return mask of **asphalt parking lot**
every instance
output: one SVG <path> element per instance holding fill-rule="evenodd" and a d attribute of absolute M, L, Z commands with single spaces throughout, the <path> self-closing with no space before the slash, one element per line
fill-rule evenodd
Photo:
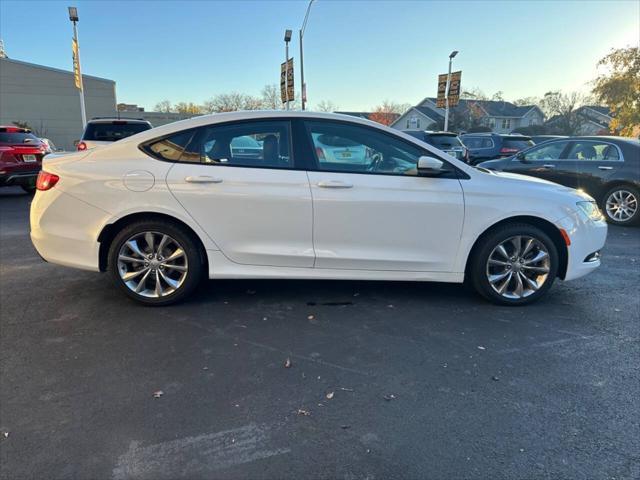
<path fill-rule="evenodd" d="M 611 228 L 601 268 L 591 276 L 565 284 L 559 281 L 541 303 L 521 308 L 490 306 L 463 286 L 419 283 L 295 281 L 208 281 L 188 303 L 166 308 L 144 308 L 126 299 L 103 275 L 63 268 L 40 261 L 28 237 L 29 196 L 12 188 L 0 190 L 0 433 L 0 478 L 157 479 L 189 478 L 332 478 L 351 479 L 430 478 L 640 478 L 640 228 Z"/>

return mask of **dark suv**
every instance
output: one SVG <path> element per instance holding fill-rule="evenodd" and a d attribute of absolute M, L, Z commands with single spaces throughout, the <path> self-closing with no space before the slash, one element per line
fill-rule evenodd
<path fill-rule="evenodd" d="M 414 130 L 403 130 L 403 132 L 425 142 L 450 155 L 462 161 L 468 162 L 468 151 L 461 141 L 457 134 L 452 132 L 436 131 Z"/>
<path fill-rule="evenodd" d="M 461 141 L 469 149 L 469 163 L 473 165 L 483 161 L 513 156 L 520 151 L 535 145 L 531 137 L 515 134 L 475 133 L 461 135 Z"/>

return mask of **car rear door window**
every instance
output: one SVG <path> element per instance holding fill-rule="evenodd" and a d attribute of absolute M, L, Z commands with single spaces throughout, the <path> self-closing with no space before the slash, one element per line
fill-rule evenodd
<path fill-rule="evenodd" d="M 293 159 L 291 151 L 291 144 L 290 123 L 286 121 L 257 121 L 255 122 L 241 122 L 234 124 L 213 125 L 198 128 L 180 157 L 180 161 L 217 165 L 272 168 L 293 168 Z"/>
<path fill-rule="evenodd" d="M 503 139 L 503 148 L 522 150 L 530 147 L 534 145 L 534 143 L 531 139 L 527 138 L 520 139 L 518 138 L 510 138 L 508 137 Z"/>
<path fill-rule="evenodd" d="M 393 137 L 370 128 L 349 124 L 329 122 L 306 122 L 308 134 L 312 142 L 319 170 L 339 172 L 362 173 L 372 173 L 398 175 L 417 175 L 417 162 L 419 157 L 425 153 L 420 149 Z"/>
<path fill-rule="evenodd" d="M 185 158 L 181 159 L 184 149 L 189 143 L 195 132 L 192 128 L 189 130 L 183 131 L 150 143 L 142 147 L 146 152 L 159 159 L 169 161 L 189 161 Z M 192 161 L 199 161 L 199 157 L 195 157 Z"/>
<path fill-rule="evenodd" d="M 588 161 L 615 161 L 620 159 L 618 150 L 614 145 L 607 143 L 595 141 L 576 141 L 567 156 L 569 160 Z"/>
<path fill-rule="evenodd" d="M 462 144 L 457 136 L 449 135 L 429 135 L 429 143 L 441 150 L 446 149 L 454 148 L 463 146 Z"/>

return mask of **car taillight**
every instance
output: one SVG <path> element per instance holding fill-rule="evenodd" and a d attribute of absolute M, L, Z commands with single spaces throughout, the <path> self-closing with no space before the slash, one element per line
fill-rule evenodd
<path fill-rule="evenodd" d="M 500 150 L 500 154 L 503 155 L 511 155 L 517 153 L 519 150 L 515 148 L 510 148 L 504 147 Z"/>
<path fill-rule="evenodd" d="M 87 149 L 87 146 L 85 142 L 79 142 L 77 146 L 77 150 L 79 151 L 83 151 Z"/>
<path fill-rule="evenodd" d="M 37 178 L 36 185 L 37 190 L 44 191 L 51 189 L 59 180 L 59 176 L 48 172 L 40 171 L 40 172 Z"/>
<path fill-rule="evenodd" d="M 316 147 L 316 154 L 319 161 L 322 160 L 326 160 L 325 157 L 324 153 L 321 147 Z"/>

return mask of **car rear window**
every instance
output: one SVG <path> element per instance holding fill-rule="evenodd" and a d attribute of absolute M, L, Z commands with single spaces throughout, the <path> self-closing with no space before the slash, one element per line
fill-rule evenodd
<path fill-rule="evenodd" d="M 361 146 L 361 144 L 346 138 L 334 135 L 326 134 L 321 134 L 316 138 L 319 142 L 325 145 L 335 147 L 350 147 Z"/>
<path fill-rule="evenodd" d="M 462 146 L 461 142 L 457 136 L 449 135 L 428 135 L 427 138 L 428 143 L 442 150 L 443 149 L 458 147 Z"/>
<path fill-rule="evenodd" d="M 15 144 L 21 144 L 25 143 L 32 144 L 39 144 L 39 139 L 31 133 L 17 132 L 5 132 L 0 132 L 0 143 Z"/>
<path fill-rule="evenodd" d="M 508 148 L 516 148 L 521 150 L 529 147 L 534 145 L 534 143 L 531 139 L 527 138 L 512 138 L 506 137 L 508 138 L 504 138 L 503 147 Z"/>
<path fill-rule="evenodd" d="M 145 123 L 133 123 L 123 122 L 101 123 L 88 123 L 83 140 L 104 141 L 116 141 L 150 129 L 151 127 Z"/>
<path fill-rule="evenodd" d="M 473 149 L 488 148 L 492 148 L 494 145 L 492 138 L 488 137 L 462 137 L 462 143 L 468 148 Z"/>

